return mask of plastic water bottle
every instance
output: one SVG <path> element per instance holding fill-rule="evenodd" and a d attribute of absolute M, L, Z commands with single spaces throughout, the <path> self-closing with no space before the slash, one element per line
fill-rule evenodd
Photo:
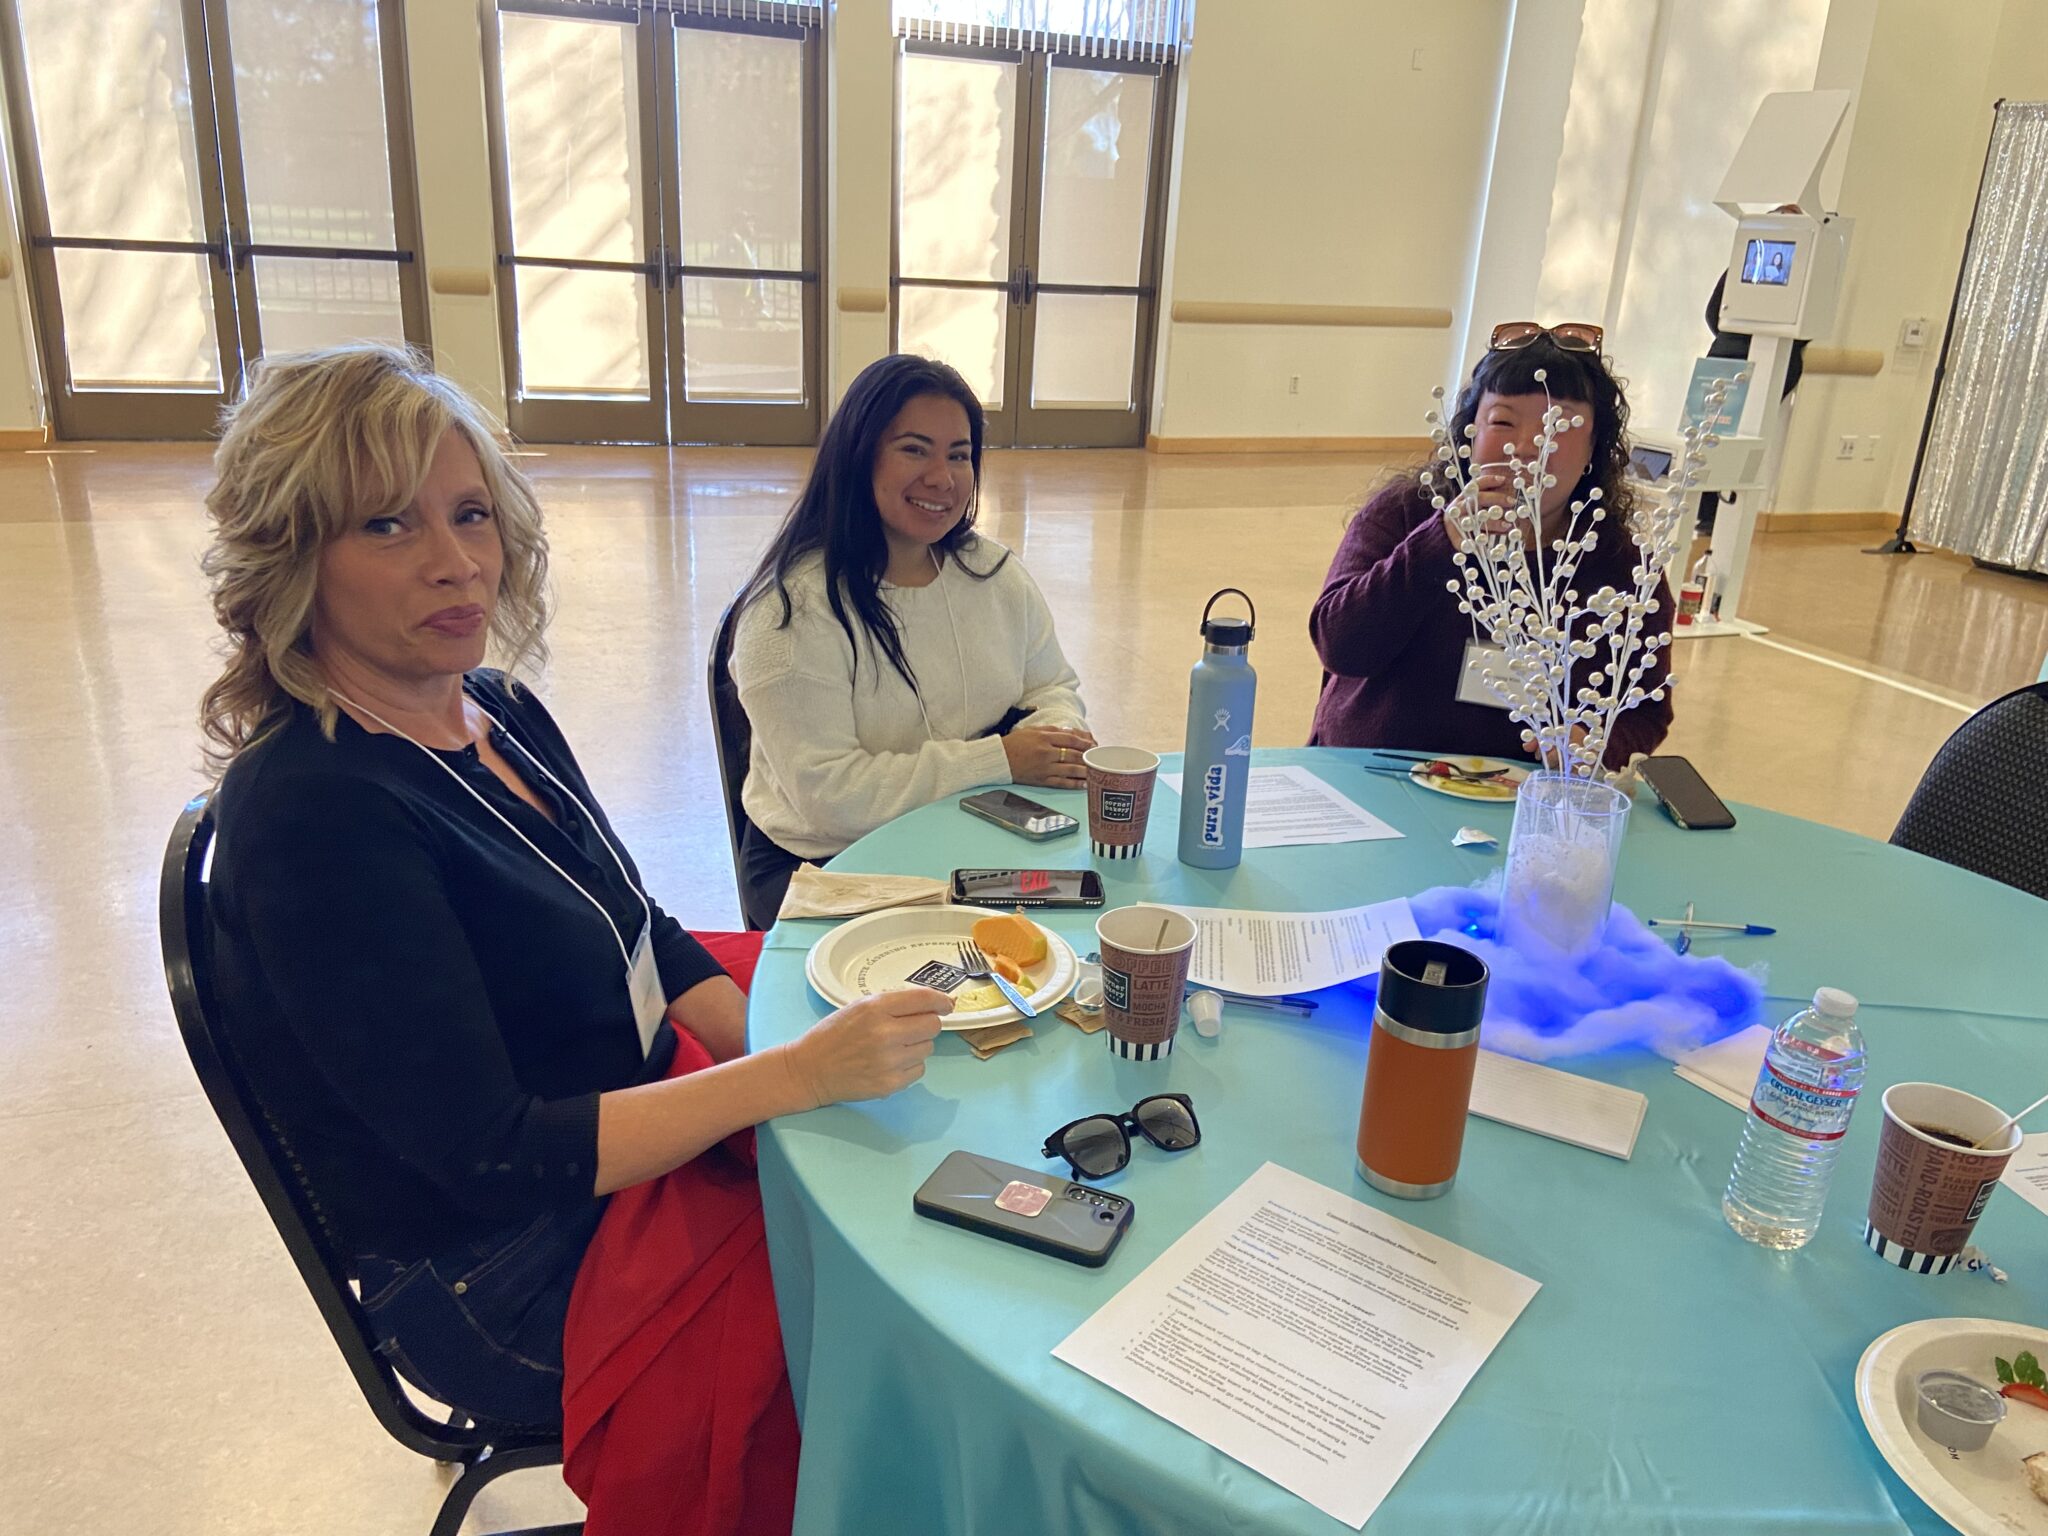
<path fill-rule="evenodd" d="M 1865 1073 L 1865 1045 L 1855 1021 L 1858 1000 L 1844 991 L 1821 987 L 1809 1008 L 1797 1012 L 1774 1029 L 1752 1097 L 1750 1110 L 1722 1204 L 1727 1223 L 1745 1240 L 1786 1251 L 1803 1246 L 1817 1230 L 1828 1189 Z"/>
<path fill-rule="evenodd" d="M 1256 676 L 1246 657 L 1256 617 L 1249 596 L 1230 587 L 1214 594 L 1204 609 L 1200 628 L 1206 645 L 1192 672 L 1184 756 L 1178 853 L 1181 862 L 1199 868 L 1228 868 L 1240 863 L 1249 773 Z M 1253 612 L 1251 618 L 1210 618 L 1217 600 L 1235 592 Z"/>

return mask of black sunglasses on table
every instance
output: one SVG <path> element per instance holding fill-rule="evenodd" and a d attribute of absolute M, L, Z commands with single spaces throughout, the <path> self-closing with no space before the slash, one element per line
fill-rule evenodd
<path fill-rule="evenodd" d="M 1201 1135 L 1190 1096 L 1178 1092 L 1147 1096 L 1122 1115 L 1098 1114 L 1074 1120 L 1046 1139 L 1041 1155 L 1066 1159 L 1077 1178 L 1101 1178 L 1116 1173 L 1129 1164 L 1132 1151 L 1129 1131 L 1134 1128 L 1161 1151 L 1183 1151 L 1199 1143 Z"/>

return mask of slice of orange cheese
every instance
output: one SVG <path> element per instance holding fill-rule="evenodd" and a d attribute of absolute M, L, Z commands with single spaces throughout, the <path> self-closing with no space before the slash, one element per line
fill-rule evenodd
<path fill-rule="evenodd" d="M 976 920 L 971 931 L 972 940 L 993 961 L 999 957 L 1009 959 L 1021 967 L 1032 967 L 1044 960 L 1048 951 L 1046 936 L 1037 925 L 1021 915 L 996 915 Z"/>

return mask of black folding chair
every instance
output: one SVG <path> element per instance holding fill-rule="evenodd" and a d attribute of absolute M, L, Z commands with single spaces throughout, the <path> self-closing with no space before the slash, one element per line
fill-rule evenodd
<path fill-rule="evenodd" d="M 378 1422 L 406 1448 L 458 1469 L 429 1535 L 455 1536 L 471 1504 L 487 1484 L 508 1472 L 560 1464 L 563 1449 L 557 1434 L 475 1424 L 454 1410 L 445 1424 L 427 1415 L 408 1397 L 392 1367 L 377 1350 L 374 1335 L 349 1282 L 347 1266 L 310 1188 L 276 1121 L 258 1103 L 217 1020 L 208 896 L 208 856 L 215 832 L 209 793 L 188 802 L 169 837 L 160 886 L 160 937 L 167 982 L 180 1032 L 201 1085 Z M 512 1533 L 505 1536 L 578 1536 L 581 1522 Z"/>
<path fill-rule="evenodd" d="M 743 843 L 749 823 L 741 798 L 750 758 L 752 729 L 729 670 L 734 631 L 741 605 L 737 597 L 723 612 L 714 632 L 707 672 L 713 742 L 718 761 L 732 853 L 736 890 L 740 893 L 743 921 L 751 931 L 759 927 L 746 915 Z"/>
<path fill-rule="evenodd" d="M 1934 756 L 1891 838 L 1891 842 L 2048 899 L 2048 681 L 2025 686 L 1983 707 L 1962 724 Z"/>

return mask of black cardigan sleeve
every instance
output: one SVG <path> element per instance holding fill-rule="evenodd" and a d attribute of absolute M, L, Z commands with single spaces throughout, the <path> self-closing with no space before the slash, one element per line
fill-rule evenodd
<path fill-rule="evenodd" d="M 475 956 L 452 908 L 429 832 L 391 790 L 363 778 L 338 774 L 293 800 L 289 814 L 266 814 L 264 805 L 229 808 L 239 819 L 238 897 L 250 940 L 289 1031 L 331 1090 L 393 1154 L 425 1175 L 452 1204 L 485 1220 L 508 1223 L 594 1197 L 599 1096 L 594 1092 L 548 1101 L 523 1091 L 508 1059 Z"/>

